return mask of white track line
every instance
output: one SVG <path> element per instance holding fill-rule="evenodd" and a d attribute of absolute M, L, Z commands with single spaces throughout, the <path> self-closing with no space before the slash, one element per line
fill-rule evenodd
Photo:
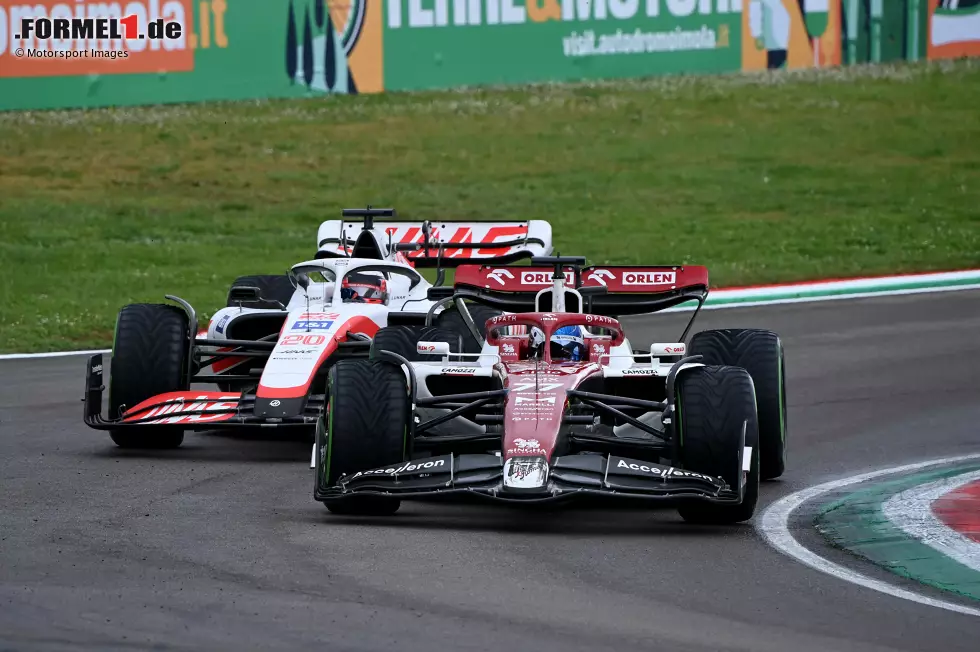
<path fill-rule="evenodd" d="M 897 494 L 884 503 L 882 510 L 886 518 L 908 536 L 919 541 L 946 556 L 976 571 L 980 571 L 980 544 L 952 529 L 934 514 L 931 505 L 942 496 L 974 481 L 980 479 L 980 470 L 958 476 L 942 479 L 912 488 Z"/>
<path fill-rule="evenodd" d="M 710 299 L 701 309 L 708 310 L 743 308 L 773 305 L 803 303 L 912 294 L 920 294 L 980 289 L 980 283 L 975 284 L 913 288 L 883 289 L 874 290 L 869 288 L 878 288 L 915 282 L 931 282 L 956 281 L 976 277 L 980 270 L 966 270 L 962 271 L 837 280 L 817 283 L 808 283 L 714 290 L 709 296 L 721 301 L 739 297 L 756 299 L 750 301 L 712 304 Z M 0 361 L 8 360 L 86 355 L 112 352 L 108 350 L 101 350 L 0 354 Z M 798 297 L 781 297 L 787 293 L 819 291 L 833 292 L 847 289 L 848 293 Z M 659 312 L 681 312 L 695 310 L 695 305 L 684 305 L 670 308 Z M 766 296 L 781 296 L 775 299 L 767 299 Z"/>
<path fill-rule="evenodd" d="M 26 353 L 4 354 L 0 355 L 0 360 L 30 359 L 35 358 L 49 358 L 70 356 L 91 355 L 101 353 L 103 354 L 112 352 L 109 348 L 105 350 L 66 351 L 37 353 Z"/>
<path fill-rule="evenodd" d="M 867 576 L 830 561 L 807 549 L 796 540 L 790 531 L 789 522 L 792 513 L 805 503 L 830 491 L 887 475 L 913 472 L 933 466 L 980 459 L 980 453 L 938 459 L 878 470 L 824 483 L 810 487 L 781 498 L 766 509 L 757 528 L 760 533 L 771 546 L 809 567 L 848 582 L 902 599 L 967 615 L 980 616 L 980 609 L 925 596 Z"/>
<path fill-rule="evenodd" d="M 805 303 L 876 297 L 881 297 L 916 294 L 923 294 L 980 289 L 980 284 L 916 288 L 861 292 L 803 297 L 791 297 L 776 299 L 731 302 L 727 303 L 711 304 L 709 299 L 702 308 L 702 310 L 711 310 L 799 303 Z M 693 311 L 697 306 L 682 305 L 666 309 L 658 312 L 674 312 Z M 718 300 L 722 290 L 715 290 L 715 298 Z M 731 296 L 740 296 L 733 292 Z"/>

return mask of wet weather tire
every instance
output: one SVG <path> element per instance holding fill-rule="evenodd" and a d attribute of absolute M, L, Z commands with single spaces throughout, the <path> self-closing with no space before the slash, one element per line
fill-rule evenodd
<path fill-rule="evenodd" d="M 409 361 L 417 361 L 428 362 L 441 360 L 442 356 L 419 354 L 417 350 L 418 341 L 441 342 L 449 343 L 451 351 L 458 352 L 460 347 L 460 338 L 458 333 L 448 329 L 432 326 L 428 327 L 420 326 L 388 326 L 378 330 L 372 339 L 370 359 L 380 359 L 380 351 L 389 351 L 403 357 Z"/>
<path fill-rule="evenodd" d="M 117 319 L 111 362 L 109 385 L 109 418 L 117 418 L 123 408 L 130 408 L 147 399 L 162 393 L 186 390 L 186 364 L 189 346 L 189 320 L 181 309 L 166 304 L 131 304 L 122 308 Z M 181 445 L 184 435 L 183 428 L 151 425 L 110 430 L 111 439 L 120 447 L 160 449 L 175 448 Z"/>
<path fill-rule="evenodd" d="M 759 476 L 758 430 L 755 397 L 752 379 L 744 369 L 728 366 L 706 366 L 681 371 L 675 388 L 677 409 L 676 424 L 680 432 L 682 465 L 687 470 L 722 477 L 731 488 L 737 489 L 742 472 L 739 461 L 741 454 L 740 446 L 743 423 L 745 430 L 745 445 L 751 448 L 752 462 L 745 481 L 745 493 L 742 503 L 732 505 L 691 500 L 679 506 L 679 512 L 684 521 L 706 524 L 731 524 L 749 520 L 753 516 L 758 499 Z"/>
<path fill-rule="evenodd" d="M 464 353 L 479 353 L 482 349 L 481 344 L 476 340 L 466 324 L 459 310 L 455 306 L 440 313 L 434 322 L 436 326 L 450 331 L 463 337 Z M 477 303 L 469 302 L 465 304 L 474 321 L 474 325 L 485 335 L 485 324 L 488 319 L 501 315 L 501 311 Z M 454 345 L 453 350 L 457 350 Z"/>
<path fill-rule="evenodd" d="M 287 306 L 293 295 L 295 290 L 288 276 L 284 275 L 251 275 L 238 277 L 230 286 L 229 297 L 226 303 L 227 306 L 239 306 L 238 302 L 230 300 L 230 289 L 243 286 L 259 288 L 262 301 L 244 304 L 245 307 L 267 309 L 280 309 L 279 302 Z"/>
<path fill-rule="evenodd" d="M 708 365 L 730 365 L 744 368 L 749 372 L 755 386 L 759 423 L 761 480 L 779 478 L 785 471 L 787 431 L 784 352 L 781 340 L 775 332 L 758 329 L 723 329 L 700 332 L 692 338 L 688 355 L 703 355 L 702 363 Z"/>
<path fill-rule="evenodd" d="M 406 460 L 411 453 L 407 427 L 410 414 L 410 407 L 406 378 L 401 367 L 387 362 L 368 360 L 342 360 L 332 367 L 328 376 L 328 407 L 317 428 L 315 460 L 316 495 L 332 513 L 351 515 L 391 515 L 400 508 L 400 500 L 392 497 L 359 495 L 331 498 L 320 497 L 325 490 L 336 485 L 341 475 L 397 464 Z"/>

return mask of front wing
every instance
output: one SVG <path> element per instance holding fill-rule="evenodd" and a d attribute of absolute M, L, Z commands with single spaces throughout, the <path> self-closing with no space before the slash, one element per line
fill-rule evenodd
<path fill-rule="evenodd" d="M 303 411 L 299 416 L 281 417 L 258 416 L 254 412 L 255 396 L 243 393 L 239 394 L 223 392 L 189 390 L 158 395 L 129 408 L 121 415 L 107 419 L 101 414 L 103 385 L 103 363 L 101 353 L 89 357 L 84 400 L 84 422 L 90 427 L 101 430 L 113 430 L 138 427 L 178 426 L 186 430 L 209 430 L 227 426 L 310 427 L 316 424 L 324 404 L 324 395 L 309 395 Z"/>
<path fill-rule="evenodd" d="M 384 468 L 368 470 L 342 476 L 335 486 L 327 487 L 317 477 L 315 499 L 323 501 L 354 495 L 383 495 L 408 498 L 417 498 L 466 493 L 503 501 L 540 502 L 557 501 L 579 495 L 597 495 L 654 499 L 697 499 L 718 503 L 740 503 L 744 496 L 744 473 L 738 487 L 731 487 L 722 479 L 659 464 L 611 455 L 577 454 L 555 457 L 550 464 L 542 457 L 521 457 L 505 460 L 494 454 L 447 455 L 414 460 Z M 527 483 L 524 478 L 539 477 L 541 482 Z M 745 460 L 752 458 L 743 447 Z"/>

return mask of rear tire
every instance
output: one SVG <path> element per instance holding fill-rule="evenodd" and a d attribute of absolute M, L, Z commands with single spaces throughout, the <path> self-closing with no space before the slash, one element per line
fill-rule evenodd
<path fill-rule="evenodd" d="M 281 302 L 284 306 L 289 304 L 295 290 L 288 276 L 284 275 L 250 275 L 238 277 L 231 285 L 230 289 L 242 286 L 258 287 L 263 300 L 253 303 L 242 304 L 246 307 L 266 309 L 281 309 L 276 301 Z M 229 297 L 226 303 L 227 306 L 239 306 L 238 302 L 231 300 L 229 291 Z"/>
<path fill-rule="evenodd" d="M 226 306 L 239 306 L 239 302 L 231 300 L 230 293 L 233 288 L 243 286 L 258 287 L 263 300 L 252 303 L 244 303 L 242 307 L 280 310 L 279 301 L 284 306 L 288 305 L 295 290 L 288 276 L 284 275 L 249 275 L 236 278 L 230 286 Z M 216 381 L 218 388 L 225 392 L 242 392 L 255 384 L 247 381 Z"/>
<path fill-rule="evenodd" d="M 759 423 L 761 480 L 779 478 L 785 472 L 787 431 L 784 352 L 781 340 L 775 332 L 759 329 L 723 329 L 700 332 L 692 338 L 689 355 L 703 355 L 702 363 L 708 365 L 730 365 L 744 368 L 749 372 L 755 386 Z"/>
<path fill-rule="evenodd" d="M 738 504 L 719 504 L 692 500 L 681 505 L 678 510 L 684 521 L 706 524 L 731 524 L 749 520 L 754 514 L 759 494 L 759 474 L 758 427 L 754 390 L 751 377 L 744 369 L 727 366 L 695 367 L 681 372 L 676 387 L 676 425 L 681 438 L 681 456 L 684 469 L 714 476 L 721 476 L 733 489 L 737 488 L 742 473 L 739 463 L 742 426 L 746 422 L 745 445 L 751 447 L 752 463 L 747 477 L 743 501 Z"/>
<path fill-rule="evenodd" d="M 109 385 L 109 418 L 119 418 L 122 408 L 130 408 L 147 399 L 162 393 L 185 390 L 189 388 L 186 382 L 186 364 L 190 338 L 188 317 L 181 309 L 163 304 L 133 304 L 122 307 L 117 319 L 111 361 Z M 110 430 L 110 436 L 117 445 L 124 448 L 166 449 L 180 447 L 185 433 L 180 427 L 150 425 L 145 427 L 134 426 Z"/>
<path fill-rule="evenodd" d="M 455 306 L 440 313 L 435 320 L 435 325 L 463 337 L 463 353 L 479 353 L 482 349 L 482 345 L 476 340 L 466 324 L 459 310 Z M 468 302 L 466 306 L 477 328 L 485 337 L 486 333 L 485 324 L 488 319 L 501 315 L 503 312 L 478 303 Z"/>
<path fill-rule="evenodd" d="M 330 487 L 335 486 L 342 475 L 387 466 L 405 461 L 411 453 L 411 443 L 408 438 L 408 423 L 410 406 L 405 375 L 401 367 L 387 362 L 366 360 L 341 360 L 331 368 L 328 377 L 328 405 L 318 424 L 316 438 L 315 472 L 317 496 Z M 392 515 L 400 508 L 400 499 L 386 496 L 355 495 L 321 500 L 332 513 L 350 515 Z"/>
<path fill-rule="evenodd" d="M 435 355 L 419 354 L 417 350 L 418 341 L 444 342 L 449 344 L 452 351 L 458 352 L 460 347 L 460 338 L 458 333 L 448 329 L 432 326 L 428 327 L 420 326 L 387 326 L 378 330 L 372 339 L 370 359 L 380 359 L 380 351 L 386 350 L 406 358 L 408 361 L 437 362 L 441 360 L 443 356 Z"/>

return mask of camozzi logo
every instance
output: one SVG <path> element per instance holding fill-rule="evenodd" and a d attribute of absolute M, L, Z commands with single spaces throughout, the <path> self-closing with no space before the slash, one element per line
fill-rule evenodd
<path fill-rule="evenodd" d="M 741 14 L 743 0 L 469 0 L 465 2 L 450 0 L 390 0 L 387 5 L 387 25 L 391 29 L 477 25 L 520 24 L 529 22 L 615 20 L 627 20 L 639 17 L 669 17 L 679 18 L 725 14 Z"/>

